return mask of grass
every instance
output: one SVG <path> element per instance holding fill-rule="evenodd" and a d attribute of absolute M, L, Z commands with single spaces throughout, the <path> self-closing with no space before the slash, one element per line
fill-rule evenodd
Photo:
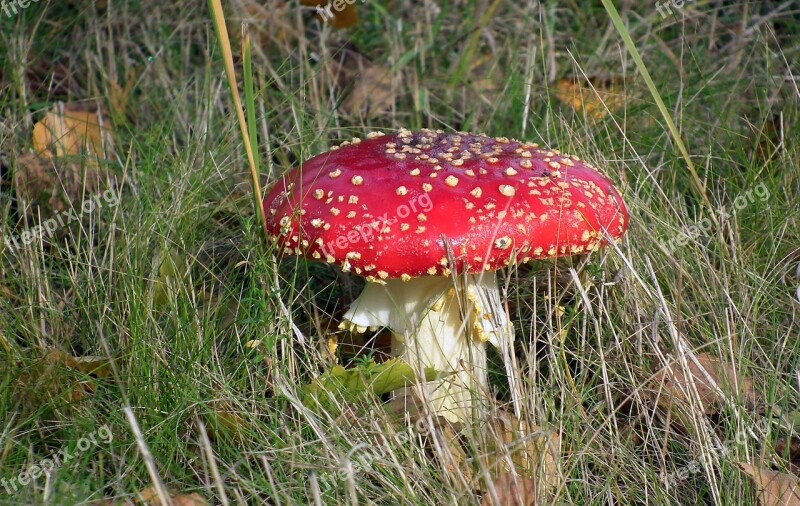
<path fill-rule="evenodd" d="M 529 3 L 488 1 L 357 3 L 360 21 L 348 30 L 333 30 L 291 1 L 260 6 L 241 0 L 224 4 L 240 85 L 242 78 L 238 21 L 249 20 L 252 49 L 255 122 L 250 121 L 264 188 L 303 159 L 367 131 L 428 127 L 524 138 L 587 158 L 618 183 L 632 216 L 629 233 L 620 245 L 585 257 L 536 262 L 504 274 L 517 340 L 517 377 L 524 394 L 523 419 L 557 441 L 557 469 L 537 478 L 539 502 L 558 504 L 755 504 L 754 484 L 736 467 L 742 461 L 785 472 L 795 456 L 776 450 L 793 438 L 798 410 L 798 265 L 800 261 L 798 36 L 800 12 L 778 2 L 691 2 L 664 20 L 651 4 L 618 11 L 684 144 L 709 203 L 703 198 L 660 108 L 600 2 Z M 15 249 L 0 245 L 0 478 L 10 480 L 63 449 L 75 457 L 10 495 L 0 486 L 0 504 L 85 504 L 105 498 L 127 499 L 158 482 L 171 492 L 198 493 L 214 504 L 477 504 L 493 496 L 488 457 L 514 453 L 491 426 L 465 431 L 459 446 L 448 431 L 394 415 L 373 395 L 342 398 L 326 411 L 302 404 L 301 387 L 334 364 L 323 343 L 333 334 L 341 340 L 338 362 L 349 366 L 381 353 L 336 331 L 340 317 L 359 292 L 363 281 L 325 265 L 283 259 L 264 240 L 252 205 L 251 172 L 208 8 L 203 2 L 35 3 L 12 17 L 0 16 L 0 230 L 3 238 L 24 233 L 26 214 L 11 182 L 31 144 L 31 127 L 54 102 L 104 101 L 110 108 L 116 147 L 111 165 L 121 202 L 86 215 L 47 240 Z M 753 382 L 753 398 L 731 395 L 708 415 L 696 404 L 668 403 L 652 377 L 671 359 L 710 353 Z M 390 70 L 385 81 L 366 82 L 373 110 L 347 102 L 360 80 L 336 63 L 342 49 Z M 575 77 L 588 102 L 599 92 L 612 112 L 598 117 L 557 100 L 558 81 Z M 54 358 L 52 349 L 77 357 L 113 357 L 113 368 L 99 375 Z M 499 410 L 508 400 L 508 384 L 499 362 L 492 376 Z M 768 195 L 737 206 L 736 199 L 759 187 Z M 81 447 L 104 426 L 114 439 Z"/>

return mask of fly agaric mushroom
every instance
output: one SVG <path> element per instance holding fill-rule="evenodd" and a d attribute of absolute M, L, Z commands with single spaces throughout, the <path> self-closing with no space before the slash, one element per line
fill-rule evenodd
<path fill-rule="evenodd" d="M 500 297 L 495 270 L 536 259 L 590 252 L 620 238 L 627 228 L 627 210 L 611 181 L 579 158 L 519 141 L 473 134 L 402 130 L 395 135 L 371 134 L 364 140 L 354 139 L 304 162 L 300 170 L 291 171 L 271 190 L 264 202 L 270 236 L 286 255 L 296 255 L 339 265 L 343 271 L 365 276 L 369 283 L 345 315 L 345 327 L 362 332 L 368 328 L 387 327 L 393 333 L 392 354 L 411 364 L 420 375 L 428 367 L 444 374 L 439 379 L 421 384 L 434 413 L 455 421 L 468 421 L 487 387 L 485 342 L 491 342 L 507 360 L 513 352 L 513 329 Z"/>

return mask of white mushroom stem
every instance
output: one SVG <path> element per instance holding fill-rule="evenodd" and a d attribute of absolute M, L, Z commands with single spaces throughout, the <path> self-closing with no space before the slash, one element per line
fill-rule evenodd
<path fill-rule="evenodd" d="M 385 284 L 369 283 L 345 315 L 343 327 L 362 332 L 370 327 L 387 327 L 393 332 L 392 353 L 417 369 L 418 377 L 425 378 L 425 369 L 433 369 L 441 374 L 438 380 L 419 383 L 417 393 L 428 402 L 434 414 L 444 416 L 450 420 L 463 422 L 474 418 L 488 390 L 485 342 L 489 342 L 499 347 L 504 360 L 508 363 L 509 352 L 513 356 L 513 330 L 501 301 L 494 272 L 458 277 L 457 290 L 451 277 L 419 277 L 405 282 L 397 279 L 387 280 Z"/>

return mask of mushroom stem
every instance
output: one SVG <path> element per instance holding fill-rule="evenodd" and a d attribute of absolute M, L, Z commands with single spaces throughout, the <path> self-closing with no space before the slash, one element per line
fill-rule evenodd
<path fill-rule="evenodd" d="M 409 394 L 415 392 L 428 401 L 433 413 L 453 421 L 464 422 L 474 418 L 480 407 L 487 391 L 486 341 L 499 346 L 502 352 L 507 349 L 513 338 L 513 331 L 501 302 L 494 272 L 458 277 L 457 290 L 451 278 L 433 277 L 414 278 L 406 282 L 392 279 L 383 284 L 369 283 L 345 315 L 346 327 L 359 331 L 375 326 L 386 326 L 393 332 L 392 353 L 413 366 L 421 379 L 425 377 L 425 369 L 432 369 L 441 374 L 435 381 L 422 382 L 397 395 Z"/>

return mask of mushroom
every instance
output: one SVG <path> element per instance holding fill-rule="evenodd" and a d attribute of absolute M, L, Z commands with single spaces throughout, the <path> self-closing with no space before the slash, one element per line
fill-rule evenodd
<path fill-rule="evenodd" d="M 367 286 L 345 314 L 344 327 L 360 332 L 384 326 L 392 331 L 392 354 L 411 364 L 422 378 L 424 369 L 439 371 L 439 378 L 416 385 L 434 413 L 455 421 L 472 420 L 487 390 L 486 341 L 498 347 L 506 363 L 513 354 L 513 328 L 501 299 L 496 280 L 497 269 L 538 259 L 590 252 L 620 238 L 627 228 L 628 213 L 617 190 L 609 179 L 578 158 L 515 140 L 463 133 L 451 134 L 438 130 L 404 131 L 392 135 L 373 133 L 363 140 L 354 139 L 304 162 L 300 170 L 289 171 L 273 188 L 264 201 L 270 236 L 286 255 L 296 255 L 330 263 L 366 278 Z"/>

